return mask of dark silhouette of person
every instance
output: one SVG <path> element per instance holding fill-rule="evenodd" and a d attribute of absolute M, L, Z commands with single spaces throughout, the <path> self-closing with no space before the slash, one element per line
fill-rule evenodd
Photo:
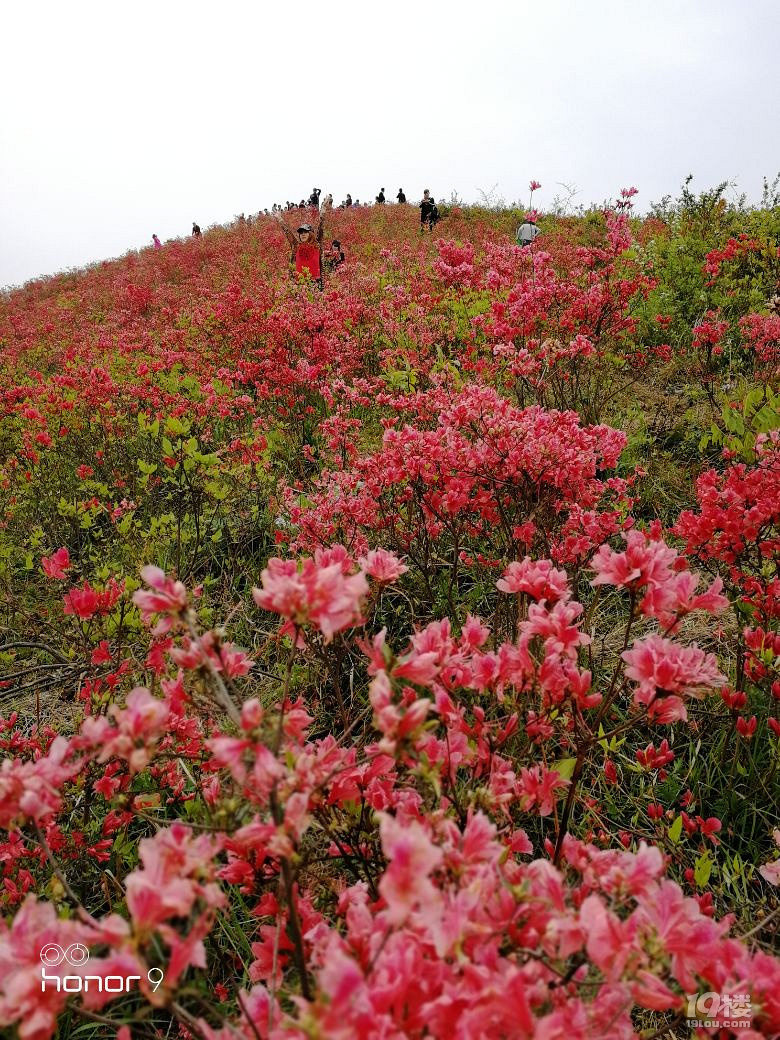
<path fill-rule="evenodd" d="M 434 224 L 434 212 L 438 213 L 435 204 L 435 200 L 431 198 L 429 189 L 424 189 L 423 198 L 419 204 L 420 214 L 421 230 L 427 228 L 432 231 Z"/>
<path fill-rule="evenodd" d="M 193 222 L 192 229 L 192 235 L 195 237 L 201 237 L 201 229 L 199 225 L 195 222 Z"/>
<path fill-rule="evenodd" d="M 310 206 L 319 208 L 319 200 L 321 192 L 321 189 L 317 188 L 314 188 L 308 200 L 308 205 Z"/>
<path fill-rule="evenodd" d="M 353 204 L 352 198 L 350 193 L 347 193 L 345 204 L 346 207 L 351 207 Z"/>
<path fill-rule="evenodd" d="M 326 255 L 325 260 L 326 268 L 331 271 L 335 271 L 345 260 L 345 254 L 342 250 L 340 240 L 334 238 Z"/>
<path fill-rule="evenodd" d="M 400 187 L 397 196 L 397 200 L 398 204 L 406 204 L 407 200 L 404 191 Z"/>
<path fill-rule="evenodd" d="M 380 188 L 380 192 L 376 197 L 376 203 L 382 205 L 380 204 L 385 204 L 386 198 L 385 200 L 384 188 Z"/>

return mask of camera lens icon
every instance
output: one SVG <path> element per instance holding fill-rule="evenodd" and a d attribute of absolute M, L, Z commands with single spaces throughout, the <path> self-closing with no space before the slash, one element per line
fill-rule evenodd
<path fill-rule="evenodd" d="M 56 967 L 65 960 L 70 966 L 79 967 L 87 963 L 90 955 L 88 950 L 82 943 L 73 943 L 65 950 L 58 943 L 48 943 L 40 950 L 40 961 L 48 967 Z"/>

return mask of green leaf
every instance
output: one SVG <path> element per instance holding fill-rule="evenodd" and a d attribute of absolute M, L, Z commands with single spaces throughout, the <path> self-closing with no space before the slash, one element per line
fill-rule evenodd
<path fill-rule="evenodd" d="M 571 757 L 560 760 L 554 764 L 552 768 L 558 772 L 563 779 L 570 780 L 573 774 L 576 763 L 576 758 Z"/>
<path fill-rule="evenodd" d="M 682 817 L 680 814 L 668 829 L 667 833 L 669 838 L 672 843 L 676 844 L 679 842 L 682 830 Z"/>
<path fill-rule="evenodd" d="M 713 864 L 711 854 L 709 850 L 705 850 L 696 860 L 694 868 L 694 877 L 697 887 L 702 888 L 707 884 L 711 875 Z"/>
<path fill-rule="evenodd" d="M 780 423 L 780 415 L 766 403 L 756 414 L 753 419 L 753 423 L 754 429 L 758 432 L 769 432 L 777 428 Z"/>
<path fill-rule="evenodd" d="M 218 501 L 222 501 L 227 497 L 229 490 L 227 486 L 218 481 L 207 481 L 204 486 L 204 489 L 208 495 Z"/>

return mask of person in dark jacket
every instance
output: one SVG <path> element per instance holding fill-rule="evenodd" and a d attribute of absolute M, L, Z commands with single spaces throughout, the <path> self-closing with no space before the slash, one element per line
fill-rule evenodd
<path fill-rule="evenodd" d="M 193 222 L 192 229 L 192 235 L 195 237 L 201 237 L 201 229 L 199 225 L 195 222 Z"/>
<path fill-rule="evenodd" d="M 334 271 L 345 262 L 345 254 L 341 247 L 341 243 L 338 239 L 334 239 L 331 244 L 330 248 L 326 254 L 325 261 L 326 268 L 330 271 Z"/>
<path fill-rule="evenodd" d="M 404 191 L 400 187 L 397 196 L 397 200 L 398 204 L 406 204 L 407 200 Z"/>
<path fill-rule="evenodd" d="M 438 214 L 434 199 L 431 198 L 429 189 L 424 190 L 423 198 L 419 204 L 420 212 L 421 231 L 427 227 L 432 232 L 435 221 L 434 213 Z"/>
<path fill-rule="evenodd" d="M 385 204 L 386 199 L 384 192 L 384 188 L 380 188 L 380 191 L 375 200 L 377 204 Z"/>

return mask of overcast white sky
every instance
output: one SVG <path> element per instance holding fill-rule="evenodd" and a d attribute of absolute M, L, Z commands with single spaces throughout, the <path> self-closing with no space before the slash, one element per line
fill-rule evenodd
<path fill-rule="evenodd" d="M 471 4 L 440 0 L 367 3 L 356 0 L 284 3 L 183 0 L 30 0 L 2 5 L 3 55 L 0 67 L 0 287 L 148 245 L 153 231 L 163 239 L 187 233 L 194 218 L 203 228 L 287 199 L 300 200 L 315 184 L 335 197 L 372 198 L 383 185 L 391 197 L 402 185 L 413 202 L 427 186 L 438 199 L 456 190 L 468 202 L 494 187 L 507 201 L 525 197 L 532 176 L 544 184 L 537 201 L 542 209 L 561 191 L 558 181 L 576 185 L 578 202 L 600 201 L 631 183 L 640 187 L 639 206 L 676 190 L 689 171 L 699 189 L 733 178 L 752 200 L 760 198 L 762 177 L 780 169 L 778 141 L 780 10 L 778 0 L 483 0 Z"/>

